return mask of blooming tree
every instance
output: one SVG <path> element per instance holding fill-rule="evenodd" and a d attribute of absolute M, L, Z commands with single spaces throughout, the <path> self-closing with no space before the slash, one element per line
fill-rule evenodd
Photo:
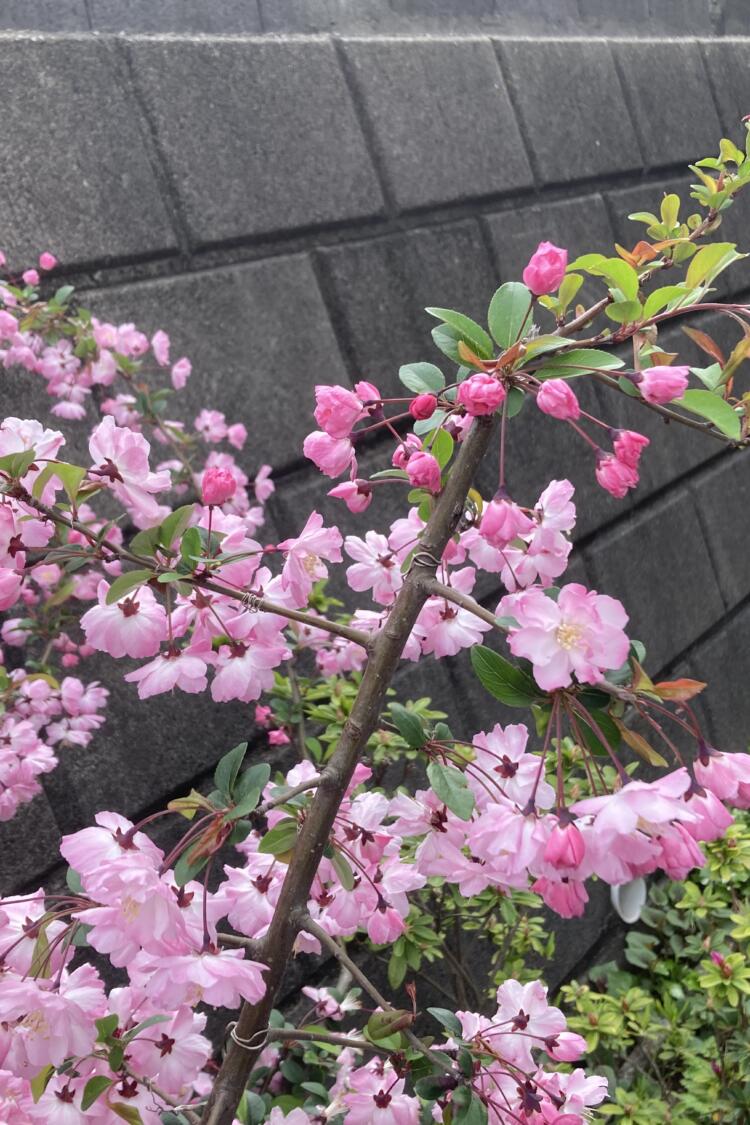
<path fill-rule="evenodd" d="M 532 890 L 563 918 L 582 914 L 592 878 L 616 886 L 658 869 L 677 880 L 704 861 L 700 843 L 718 839 L 733 820 L 725 805 L 750 807 L 750 757 L 709 747 L 690 701 L 705 685 L 689 680 L 654 682 L 644 669 L 644 646 L 627 635 L 627 609 L 610 596 L 564 580 L 576 517 L 573 488 L 560 465 L 539 497 L 514 495 L 506 483 L 506 435 L 531 409 L 576 432 L 599 485 L 618 498 L 635 487 L 649 440 L 585 411 L 574 388 L 587 379 L 730 447 L 748 445 L 750 399 L 735 390 L 735 373 L 748 352 L 750 309 L 711 301 L 712 283 L 741 253 L 710 237 L 750 173 L 750 153 L 723 139 L 719 156 L 694 165 L 697 212 L 681 220 L 677 195 L 664 196 L 659 215 L 639 214 L 647 235 L 632 248 L 578 257 L 544 241 L 517 282 L 502 285 L 490 300 L 487 329 L 457 311 L 432 308 L 434 341 L 451 364 L 412 363 L 399 370 L 405 394 L 387 398 L 369 381 L 316 388 L 315 422 L 303 448 L 351 513 L 375 515 L 381 488 L 403 489 L 405 513 L 388 528 L 344 536 L 313 510 L 294 537 L 267 545 L 259 540 L 264 504 L 274 489 L 268 466 L 239 467 L 246 429 L 207 407 L 189 424 L 171 416 L 192 369 L 188 359 L 170 357 L 170 339 L 97 320 L 33 268 L 0 283 L 0 346 L 4 364 L 46 381 L 54 423 L 6 417 L 0 428 L 0 609 L 5 610 L 0 759 L 0 817 L 8 820 L 55 764 L 56 745 L 85 746 L 105 719 L 107 689 L 74 676 L 96 651 L 139 662 L 125 677 L 141 699 L 174 690 L 249 703 L 272 745 L 296 744 L 301 759 L 283 776 L 261 761 L 244 768 L 244 743 L 220 759 L 211 793 L 192 792 L 137 824 L 109 810 L 61 842 L 69 889 L 0 900 L 0 1105 L 6 1122 L 245 1125 L 261 1121 L 569 1125 L 584 1122 L 606 1096 L 607 1081 L 576 1066 L 587 1048 L 535 979 L 501 981 L 487 1010 L 420 1008 L 408 961 L 398 951 L 420 896 L 439 886 L 466 903 L 499 902 Z M 481 685 L 504 705 L 529 711 L 533 720 L 457 737 L 443 715 L 388 698 L 400 662 L 454 656 L 465 649 Z M 713 362 L 702 368 L 683 366 L 658 348 L 659 326 L 710 309 L 724 311 L 742 333 L 728 359 L 706 334 L 694 335 Z M 343 989 L 303 988 L 311 1007 L 294 1025 L 273 1008 L 291 957 L 324 952 L 346 971 Z M 388 973 L 399 1000 L 385 997 L 345 947 L 357 935 L 394 950 Z M 58 420 L 82 424 L 94 414 L 87 465 L 67 462 Z M 321 588 L 336 563 L 368 605 L 346 614 Z M 385 789 L 376 771 L 382 746 L 414 763 L 409 786 Z M 361 477 L 357 449 L 376 431 L 392 442 L 382 470 Z M 240 1008 L 217 1058 L 204 1031 L 210 1008 Z M 494 442 L 500 451 L 498 489 L 484 498 L 473 483 Z M 471 597 L 479 570 L 497 575 L 506 593 L 491 609 Z M 163 816 L 183 826 L 165 850 L 149 834 Z M 108 989 L 87 950 L 108 958 L 122 982 Z M 590 308 L 574 304 L 585 278 L 603 291 Z M 654 781 L 636 776 L 638 756 L 663 770 Z M 52 272 L 58 263 L 45 252 L 38 269 Z M 343 716 L 330 703 L 348 689 Z M 292 1046 L 306 1066 L 288 1069 Z"/>

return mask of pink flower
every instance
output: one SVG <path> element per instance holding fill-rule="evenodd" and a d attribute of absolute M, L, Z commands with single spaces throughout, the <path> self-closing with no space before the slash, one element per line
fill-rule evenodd
<path fill-rule="evenodd" d="M 327 577 L 328 571 L 323 561 L 336 562 L 342 561 L 341 547 L 343 542 L 341 534 L 336 528 L 327 528 L 323 526 L 323 518 L 318 512 L 312 512 L 299 536 L 285 540 L 278 544 L 279 549 L 285 552 L 285 561 L 282 573 L 282 587 L 291 591 L 294 598 L 302 604 L 306 602 L 314 582 Z"/>
<path fill-rule="evenodd" d="M 459 385 L 456 402 L 464 407 L 467 413 L 472 416 L 479 416 L 491 414 L 501 405 L 506 396 L 505 387 L 496 378 L 484 373 L 477 373 L 469 376 Z"/>
<path fill-rule="evenodd" d="M 160 956 L 140 955 L 132 964 L 131 979 L 136 983 L 141 979 L 156 1002 L 175 1008 L 185 1004 L 192 1006 L 202 1001 L 216 1007 L 237 1008 L 243 998 L 253 1004 L 258 1002 L 265 993 L 266 987 L 262 975 L 266 968 L 264 964 L 244 959 L 244 950 L 223 949 L 218 952 L 175 954 Z"/>
<path fill-rule="evenodd" d="M 190 361 L 187 357 L 182 357 L 172 366 L 171 373 L 171 378 L 173 386 L 176 390 L 183 390 L 192 371 L 192 366 Z"/>
<path fill-rule="evenodd" d="M 367 509 L 373 500 L 373 491 L 367 481 L 361 480 L 356 480 L 342 483 L 329 490 L 328 495 L 342 499 L 350 512 L 357 514 Z"/>
<path fill-rule="evenodd" d="M 322 430 L 334 439 L 348 438 L 355 424 L 364 414 L 363 404 L 354 392 L 340 386 L 317 385 L 315 389 L 316 407 L 314 416 Z"/>
<path fill-rule="evenodd" d="M 210 467 L 204 472 L 202 480 L 202 501 L 205 505 L 214 506 L 223 504 L 234 496 L 237 490 L 237 482 L 232 472 L 226 469 L 215 467 Z"/>
<path fill-rule="evenodd" d="M 743 787 L 746 795 L 750 793 L 750 755 L 746 753 L 724 753 L 702 745 L 700 749 L 699 756 L 694 765 L 695 778 L 698 783 L 721 800 L 728 800 L 747 808 L 747 803 L 743 798 Z"/>
<path fill-rule="evenodd" d="M 242 450 L 247 439 L 247 428 L 241 423 L 235 423 L 227 427 L 227 439 L 230 445 L 239 450 Z"/>
<path fill-rule="evenodd" d="M 391 462 L 394 468 L 405 469 L 412 454 L 422 449 L 422 441 L 415 433 L 409 433 L 398 444 L 392 456 Z"/>
<path fill-rule="evenodd" d="M 166 636 L 166 613 L 148 586 L 141 586 L 134 592 L 110 605 L 106 605 L 107 582 L 101 581 L 98 592 L 99 604 L 86 612 L 80 620 L 88 644 L 99 651 L 104 651 L 114 657 L 128 656 L 141 658 L 155 655 Z"/>
<path fill-rule="evenodd" d="M 424 420 L 430 418 L 434 412 L 437 406 L 437 399 L 435 395 L 430 393 L 425 393 L 419 395 L 412 400 L 409 406 L 409 412 L 414 420 Z"/>
<path fill-rule="evenodd" d="M 535 529 L 535 523 L 514 502 L 502 499 L 493 499 L 485 508 L 479 528 L 481 536 L 494 547 L 502 551 L 515 538 L 532 533 Z"/>
<path fill-rule="evenodd" d="M 639 478 L 636 468 L 625 463 L 612 454 L 605 454 L 600 452 L 597 456 L 597 464 L 595 472 L 596 479 L 600 486 L 616 498 L 620 499 L 624 497 L 629 490 L 638 484 Z"/>
<path fill-rule="evenodd" d="M 51 270 L 58 264 L 58 260 L 52 253 L 45 251 L 40 254 L 38 261 L 40 269 L 47 271 Z"/>
<path fill-rule="evenodd" d="M 271 480 L 272 468 L 269 464 L 265 464 L 260 467 L 254 479 L 253 486 L 256 498 L 260 504 L 264 504 L 275 491 L 275 483 Z"/>
<path fill-rule="evenodd" d="M 140 525 L 156 522 L 162 518 L 162 509 L 153 499 L 151 494 L 170 488 L 171 478 L 169 471 L 153 473 L 149 468 L 150 445 L 143 436 L 128 429 L 118 427 L 111 416 L 106 416 L 94 430 L 89 441 L 89 450 L 95 466 L 89 473 L 109 484 L 118 498 L 132 514 L 135 521 Z"/>
<path fill-rule="evenodd" d="M 28 269 L 22 273 L 22 279 L 27 286 L 37 286 L 40 280 L 39 273 L 34 269 Z"/>
<path fill-rule="evenodd" d="M 0 567 L 0 611 L 4 611 L 12 607 L 18 599 L 20 594 L 23 582 L 23 576 L 13 569 Z"/>
<path fill-rule="evenodd" d="M 312 461 L 322 473 L 330 477 L 337 477 L 349 467 L 354 457 L 354 450 L 351 442 L 348 437 L 336 439 L 321 431 L 314 431 L 305 438 L 303 445 L 303 451 L 306 457 Z"/>
<path fill-rule="evenodd" d="M 227 428 L 225 416 L 221 411 L 204 409 L 194 419 L 194 428 L 203 438 L 206 442 L 217 443 L 224 440 L 227 434 Z"/>
<path fill-rule="evenodd" d="M 138 683 L 138 695 L 140 699 L 146 699 L 173 689 L 174 687 L 191 694 L 201 693 L 207 688 L 206 660 L 193 649 L 180 650 L 173 648 L 158 655 L 155 660 L 125 675 L 126 682 Z"/>
<path fill-rule="evenodd" d="M 551 833 L 544 850 L 543 857 L 546 862 L 557 868 L 562 869 L 577 868 L 581 863 L 585 854 L 585 845 L 583 837 L 574 823 L 563 824 L 558 822 Z"/>
<path fill-rule="evenodd" d="M 347 581 L 352 590 L 359 592 L 371 589 L 374 601 L 382 605 L 391 605 L 403 582 L 403 578 L 398 561 L 391 550 L 385 536 L 374 531 L 367 531 L 364 540 L 355 536 L 347 536 L 344 542 L 345 551 L 354 561 L 354 565 L 348 567 L 346 573 Z"/>
<path fill-rule="evenodd" d="M 568 261 L 568 250 L 557 247 L 552 242 L 542 241 L 530 259 L 523 272 L 523 281 L 535 296 L 553 293 L 558 289 L 566 272 Z"/>
<path fill-rule="evenodd" d="M 573 583 L 563 586 L 556 602 L 537 587 L 505 596 L 499 604 L 498 614 L 515 618 L 519 627 L 511 627 L 508 643 L 512 654 L 531 660 L 536 681 L 543 690 L 552 691 L 569 685 L 575 676 L 578 682 L 594 684 L 603 678 L 605 671 L 619 668 L 627 658 L 629 643 L 624 627 L 628 619 L 623 607 L 617 600 L 585 589 L 581 584 Z"/>
<path fill-rule="evenodd" d="M 688 384 L 689 370 L 687 366 L 655 366 L 643 370 L 635 376 L 634 380 L 643 398 L 653 404 L 664 404 L 682 396 Z"/>
<path fill-rule="evenodd" d="M 637 469 L 641 453 L 650 443 L 649 439 L 637 432 L 626 430 L 618 430 L 613 433 L 614 440 L 613 445 L 615 457 L 623 464 L 633 469 Z"/>
<path fill-rule="evenodd" d="M 166 332 L 162 330 L 157 330 L 151 340 L 151 346 L 157 363 L 161 366 L 167 366 L 169 362 L 170 339 Z"/>
<path fill-rule="evenodd" d="M 434 456 L 426 452 L 416 452 L 409 458 L 406 469 L 410 482 L 414 488 L 423 488 L 436 495 L 441 489 L 441 471 L 439 463 Z"/>
<path fill-rule="evenodd" d="M 548 380 L 542 383 L 536 397 L 536 404 L 541 411 L 560 420 L 577 420 L 580 416 L 580 407 L 576 396 L 565 379 L 558 378 Z"/>

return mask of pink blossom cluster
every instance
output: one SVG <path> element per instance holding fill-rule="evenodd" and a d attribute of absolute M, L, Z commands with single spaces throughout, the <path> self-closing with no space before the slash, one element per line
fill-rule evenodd
<path fill-rule="evenodd" d="M 0 720 L 0 821 L 11 819 L 20 805 L 29 801 L 42 790 L 38 778 L 58 765 L 54 747 L 85 747 L 105 720 L 102 713 L 110 693 L 96 681 L 86 684 L 74 677 L 64 677 L 59 684 L 45 676 L 37 676 L 18 669 L 7 675 L 1 673 L 3 710 Z"/>
<path fill-rule="evenodd" d="M 390 801 L 391 830 L 406 840 L 419 840 L 413 863 L 424 877 L 438 876 L 456 884 L 463 895 L 472 896 L 488 888 L 532 888 L 553 910 L 565 917 L 580 916 L 588 899 L 585 883 L 592 875 L 614 886 L 660 869 L 672 878 L 683 879 L 691 868 L 705 863 L 699 844 L 719 838 L 733 821 L 722 801 L 746 808 L 750 795 L 750 755 L 706 751 L 705 766 L 696 765 L 694 779 L 684 766 L 652 782 L 630 780 L 611 793 L 577 801 L 569 809 L 562 806 L 553 786 L 545 779 L 543 758 L 527 749 L 529 732 L 523 724 L 496 727 L 475 735 L 467 754 L 464 776 L 475 801 L 470 820 L 463 820 L 444 806 L 433 790 L 419 790 L 414 796 L 398 795 Z"/>

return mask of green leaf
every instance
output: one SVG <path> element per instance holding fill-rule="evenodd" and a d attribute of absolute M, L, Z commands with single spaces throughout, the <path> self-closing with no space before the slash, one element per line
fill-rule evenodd
<path fill-rule="evenodd" d="M 81 1101 L 81 1110 L 85 1111 L 107 1090 L 115 1084 L 114 1080 L 102 1075 L 98 1075 L 89 1080 L 84 1088 Z"/>
<path fill-rule="evenodd" d="M 405 387 L 416 394 L 430 393 L 437 394 L 443 389 L 445 382 L 443 374 L 436 365 L 426 362 L 418 362 L 401 366 L 399 370 L 399 379 Z"/>
<path fill-rule="evenodd" d="M 607 742 L 611 750 L 615 751 L 621 741 L 621 734 L 615 722 L 608 713 L 601 711 L 590 711 L 591 718 Z M 608 750 L 591 724 L 578 714 L 577 721 L 587 747 L 592 753 L 601 756 L 608 755 Z"/>
<path fill-rule="evenodd" d="M 109 1040 L 118 1026 L 118 1018 L 116 1014 L 111 1014 L 96 1020 L 95 1025 L 97 1029 L 97 1041 L 105 1043 Z"/>
<path fill-rule="evenodd" d="M 231 798 L 235 782 L 247 750 L 247 741 L 239 744 L 221 758 L 216 768 L 213 779 L 216 787 L 227 800 Z"/>
<path fill-rule="evenodd" d="M 109 1103 L 109 1109 L 130 1125 L 143 1125 L 143 1121 L 138 1109 L 134 1106 L 131 1106 L 124 1103 Z"/>
<path fill-rule="evenodd" d="M 203 553 L 203 542 L 198 527 L 189 527 L 183 536 L 180 545 L 180 554 L 182 558 L 190 568 L 192 570 L 195 566 L 195 559 L 202 557 Z"/>
<path fill-rule="evenodd" d="M 113 580 L 107 592 L 105 600 L 107 605 L 111 605 L 126 595 L 132 590 L 143 585 L 154 577 L 154 572 L 144 569 L 137 569 L 120 575 Z"/>
<path fill-rule="evenodd" d="M 334 850 L 331 862 L 345 891 L 353 891 L 355 884 L 355 878 L 351 867 L 345 856 L 339 851 L 335 849 Z"/>
<path fill-rule="evenodd" d="M 122 1036 L 121 1042 L 125 1043 L 129 1043 L 143 1031 L 160 1023 L 169 1022 L 170 1016 L 162 1014 L 158 1014 L 148 1017 L 139 1023 Z"/>
<path fill-rule="evenodd" d="M 639 287 L 639 278 L 635 269 L 622 259 L 618 258 L 609 258 L 589 267 L 589 271 L 592 275 L 604 277 L 612 290 L 616 291 L 615 296 L 626 301 L 636 301 Z"/>
<path fill-rule="evenodd" d="M 48 1065 L 40 1070 L 30 1082 L 30 1087 L 34 1103 L 39 1101 L 55 1071 L 54 1066 Z"/>
<path fill-rule="evenodd" d="M 506 411 L 507 419 L 511 419 L 517 415 L 523 407 L 527 397 L 525 393 L 518 387 L 511 387 L 507 394 L 506 401 Z"/>
<path fill-rule="evenodd" d="M 265 854 L 282 855 L 294 849 L 297 837 L 297 821 L 293 818 L 286 817 L 278 822 L 262 839 L 258 847 L 258 851 Z"/>
<path fill-rule="evenodd" d="M 29 450 L 13 453 L 0 457 L 0 471 L 7 473 L 12 479 L 19 479 L 23 477 L 35 460 L 36 450 Z"/>
<path fill-rule="evenodd" d="M 451 1036 L 459 1039 L 463 1037 L 463 1032 L 461 1024 L 457 1016 L 452 1012 L 447 1009 L 441 1008 L 431 1007 L 426 1010 L 434 1018 L 448 1031 Z"/>
<path fill-rule="evenodd" d="M 456 1087 L 456 1080 L 448 1075 L 428 1075 L 418 1080 L 414 1087 L 415 1093 L 421 1098 L 433 1104 Z"/>
<path fill-rule="evenodd" d="M 661 221 L 668 230 L 673 230 L 678 223 L 679 213 L 681 202 L 679 196 L 675 194 L 667 194 L 662 198 L 660 209 Z"/>
<path fill-rule="evenodd" d="M 467 785 L 465 775 L 458 769 L 433 760 L 428 764 L 427 773 L 431 787 L 440 800 L 461 820 L 468 821 L 471 817 L 475 803 L 474 795 Z"/>
<path fill-rule="evenodd" d="M 236 804 L 230 811 L 225 814 L 224 821 L 229 822 L 245 817 L 256 808 L 260 800 L 261 792 L 259 788 L 248 790 L 248 792 Z"/>
<path fill-rule="evenodd" d="M 528 707 L 533 703 L 538 703 L 544 697 L 530 676 L 494 651 L 484 646 L 474 646 L 470 653 L 472 665 L 481 683 L 494 697 L 509 706 Z"/>
<path fill-rule="evenodd" d="M 177 861 L 174 868 L 174 879 L 177 887 L 182 887 L 197 877 L 197 875 L 201 872 L 208 862 L 209 856 L 202 856 L 198 859 L 192 862 L 188 858 L 192 849 L 188 847 L 182 854 Z"/>
<path fill-rule="evenodd" d="M 57 477 L 62 484 L 67 496 L 71 503 L 75 501 L 81 482 L 85 478 L 87 470 L 81 467 L 60 462 L 48 462 L 33 483 L 32 494 L 36 500 L 40 498 L 47 484 L 53 477 Z"/>
<path fill-rule="evenodd" d="M 498 288 L 492 298 L 488 312 L 488 325 L 491 333 L 498 345 L 505 349 L 512 345 L 530 330 L 532 319 L 532 294 L 526 286 L 518 282 L 508 282 Z"/>
<path fill-rule="evenodd" d="M 747 255 L 737 253 L 734 243 L 711 243 L 699 249 L 692 259 L 686 273 L 685 282 L 689 289 L 708 284 L 724 269 L 735 261 Z"/>
<path fill-rule="evenodd" d="M 162 522 L 158 529 L 159 541 L 165 548 L 170 548 L 175 540 L 183 535 L 195 510 L 195 504 L 189 504 L 177 508 Z"/>
<path fill-rule="evenodd" d="M 676 305 L 689 294 L 690 290 L 683 285 L 671 285 L 659 288 L 651 292 L 646 299 L 643 308 L 644 319 L 648 319 L 674 303 Z"/>
<path fill-rule="evenodd" d="M 615 370 L 624 366 L 624 361 L 611 353 L 597 349 L 589 349 L 575 348 L 552 357 L 539 369 L 534 372 L 538 379 L 557 378 L 570 378 L 588 373 L 592 370 L 603 371 Z"/>
<path fill-rule="evenodd" d="M 490 359 L 495 351 L 492 340 L 482 327 L 470 318 L 454 310 L 432 307 L 428 307 L 425 311 L 429 314 L 455 330 L 458 334 L 460 339 L 464 340 L 480 358 Z"/>
<path fill-rule="evenodd" d="M 159 543 L 160 528 L 157 526 L 140 531 L 136 534 L 130 542 L 130 549 L 134 552 L 141 555 L 153 555 Z"/>
<path fill-rule="evenodd" d="M 461 334 L 457 330 L 446 324 L 441 324 L 432 329 L 431 334 L 435 346 L 449 358 L 453 361 L 458 364 L 462 363 L 461 357 L 458 350 L 458 344 L 463 338 Z"/>
<path fill-rule="evenodd" d="M 369 1037 L 373 1042 L 378 1042 L 389 1038 L 402 1030 L 411 1026 L 414 1018 L 410 1011 L 402 1009 L 393 1009 L 389 1010 L 374 1012 L 370 1017 L 366 1026 L 366 1030 Z"/>
<path fill-rule="evenodd" d="M 583 270 L 586 272 L 591 272 L 593 268 L 597 267 L 602 263 L 606 261 L 605 255 L 598 253 L 590 253 L 580 256 L 568 265 L 568 270 Z"/>
<path fill-rule="evenodd" d="M 250 792 L 256 789 L 263 790 L 270 780 L 271 768 L 267 763 L 259 763 L 242 772 L 236 780 L 234 788 L 234 797 L 236 801 L 240 801 Z"/>
<path fill-rule="evenodd" d="M 432 453 L 435 457 L 439 464 L 441 469 L 444 469 L 449 462 L 452 456 L 454 447 L 454 439 L 443 429 L 439 429 L 436 433 L 430 447 Z"/>
<path fill-rule="evenodd" d="M 605 312 L 608 318 L 617 323 L 624 324 L 631 324 L 641 319 L 642 315 L 642 307 L 639 301 L 635 300 L 624 300 L 622 301 L 616 301 L 606 307 Z"/>
<path fill-rule="evenodd" d="M 451 1104 L 453 1113 L 452 1118 L 452 1125 L 487 1125 L 488 1119 L 488 1112 L 485 1104 L 474 1091 L 466 1087 L 459 1087 L 452 1095 Z"/>
<path fill-rule="evenodd" d="M 418 749 L 424 746 L 428 739 L 419 716 L 408 710 L 402 705 L 398 703 L 390 703 L 389 708 L 393 722 L 408 745 L 414 749 Z"/>
<path fill-rule="evenodd" d="M 741 434 L 740 417 L 730 405 L 722 398 L 708 390 L 693 389 L 685 392 L 681 399 L 676 400 L 672 405 L 681 406 L 685 409 L 710 421 L 723 433 L 734 440 L 739 440 Z"/>

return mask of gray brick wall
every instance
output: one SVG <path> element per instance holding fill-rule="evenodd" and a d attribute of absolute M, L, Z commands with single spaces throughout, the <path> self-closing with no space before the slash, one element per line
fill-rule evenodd
<path fill-rule="evenodd" d="M 687 196 L 686 160 L 708 150 L 750 110 L 750 39 L 720 37 L 744 31 L 741 3 L 551 0 L 522 4 L 498 0 L 251 0 L 167 0 L 77 0 L 15 4 L 0 4 L 0 27 L 33 29 L 0 33 L 5 112 L 0 180 L 0 243 L 15 264 L 49 246 L 99 314 L 165 328 L 194 361 L 189 406 L 212 402 L 249 426 L 249 458 L 270 460 L 284 481 L 270 506 L 269 539 L 289 534 L 314 504 L 332 512 L 323 482 L 299 456 L 315 383 L 370 378 L 391 390 L 399 363 L 435 357 L 423 305 L 449 305 L 481 317 L 498 281 L 516 277 L 536 243 L 546 236 L 579 252 L 639 237 L 621 218 L 630 210 L 656 206 L 662 184 Z M 675 432 L 624 398 L 607 404 L 608 418 L 658 438 L 645 458 L 642 487 L 625 502 L 614 501 L 592 483 L 592 467 L 568 432 L 528 410 L 511 429 L 511 486 L 520 498 L 533 502 L 554 463 L 578 488 L 579 522 L 572 575 L 624 598 L 653 670 L 712 678 L 717 684 L 704 706 L 711 736 L 728 749 L 743 746 L 750 731 L 746 630 L 750 615 L 747 513 L 749 463 L 688 431 Z M 118 669 L 101 660 L 96 670 L 115 686 L 113 715 L 91 749 L 66 751 L 40 798 L 0 831 L 0 889 L 34 886 L 54 869 L 58 835 L 82 825 L 103 805 L 137 815 L 204 777 L 227 746 L 251 732 L 248 709 L 180 696 L 137 706 Z M 471 678 L 463 660 L 403 671 L 400 690 L 430 694 L 457 714 L 456 727 L 470 733 L 503 717 Z M 586 926 L 560 924 L 560 972 L 568 971 L 608 923 L 601 901 Z M 23 376 L 6 376 L 5 410 L 27 415 L 43 408 L 44 395 Z M 741 239 L 747 227 L 748 206 L 729 216 L 726 231 Z M 385 499 L 372 518 L 383 527 L 397 514 Z M 749 271 L 739 268 L 731 292 L 750 291 Z M 723 340 L 727 324 L 706 316 L 701 325 Z M 484 577 L 480 593 L 491 605 L 498 592 Z M 685 346 L 678 329 L 669 330 L 666 345 Z M 483 469 L 484 489 L 492 490 L 495 467 Z M 602 408 L 601 391 L 590 388 L 591 407 Z M 651 40 L 635 43 L 646 17 Z"/>

